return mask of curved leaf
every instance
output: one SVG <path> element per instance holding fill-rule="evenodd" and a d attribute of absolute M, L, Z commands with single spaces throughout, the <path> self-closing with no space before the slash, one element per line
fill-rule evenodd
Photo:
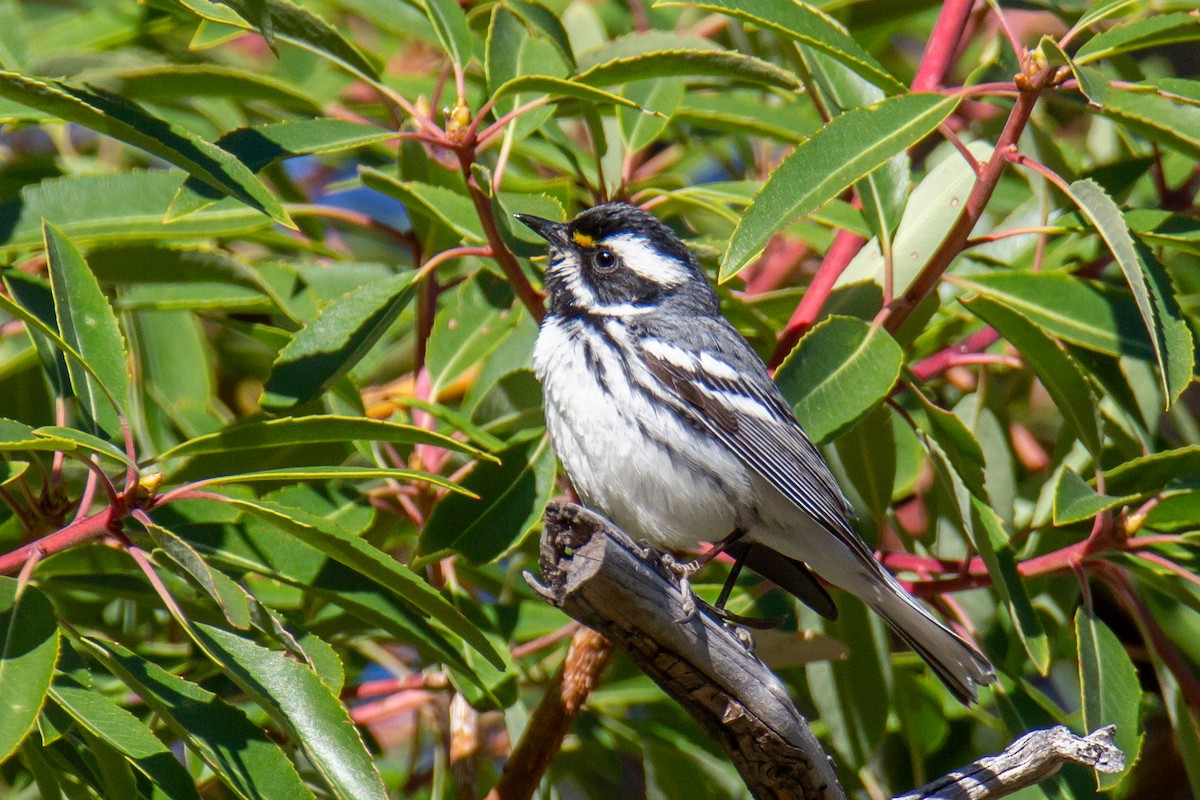
<path fill-rule="evenodd" d="M 1125 755 L 1126 770 L 1116 775 L 1097 771 L 1098 787 L 1103 790 L 1115 787 L 1137 760 L 1143 737 L 1140 720 L 1141 689 L 1137 671 L 1122 643 L 1107 625 L 1081 608 L 1076 613 L 1074 622 L 1077 641 L 1084 727 L 1091 731 L 1110 724 L 1117 726 L 1113 742 Z"/>
<path fill-rule="evenodd" d="M 796 412 L 797 418 L 815 443 L 827 442 L 869 412 L 887 397 L 899 377 L 903 361 L 903 351 L 886 331 L 855 318 L 832 316 L 810 330 L 775 372 L 775 381 Z"/>
<path fill-rule="evenodd" d="M 223 502 L 256 515 L 290 532 L 302 541 L 393 592 L 396 596 L 421 610 L 463 639 L 495 666 L 502 668 L 504 662 L 487 638 L 441 595 L 409 569 L 364 541 L 345 532 L 321 518 L 300 509 L 271 502 L 225 497 Z"/>
<path fill-rule="evenodd" d="M 124 414 L 130 395 L 126 346 L 115 316 L 94 275 L 75 246 L 53 225 L 44 223 L 43 233 L 58 324 L 63 340 L 73 347 L 91 367 L 90 372 L 72 359 L 67 362 L 72 387 L 87 417 L 111 436 L 120 437 L 121 429 L 118 417 Z"/>
<path fill-rule="evenodd" d="M 752 4 L 735 0 L 657 0 L 655 7 L 684 5 L 727 14 L 761 28 L 773 31 L 795 41 L 822 51 L 845 65 L 869 82 L 891 93 L 905 92 L 906 88 L 893 77 L 831 18 L 808 5 L 790 0 L 756 0 Z"/>
<path fill-rule="evenodd" d="M 53 607 L 43 594 L 35 588 L 27 585 L 22 587 L 16 579 L 0 577 L 0 710 L 0 763 L 9 757 L 33 727 L 42 709 L 59 654 L 60 637 Z"/>
<path fill-rule="evenodd" d="M 722 260 L 719 277 L 722 282 L 734 276 L 760 252 L 772 234 L 796 218 L 812 212 L 862 178 L 936 129 L 950 114 L 958 103 L 957 98 L 933 94 L 914 94 L 887 99 L 871 107 L 855 109 L 836 117 L 821 130 L 795 148 L 791 155 L 769 176 L 738 225 Z"/>
<path fill-rule="evenodd" d="M 244 712 L 194 683 L 176 676 L 116 644 L 83 639 L 79 643 L 91 656 L 128 686 L 204 761 L 230 790 L 244 800 L 313 800 L 314 796 L 305 786 L 292 764 L 262 728 L 248 719 Z"/>
<path fill-rule="evenodd" d="M 188 131 L 151 114 L 139 106 L 116 95 L 102 94 L 88 89 L 49 79 L 36 79 L 10 72 L 0 72 L 0 96 L 28 105 L 141 148 L 179 167 L 221 192 L 265 213 L 278 222 L 294 227 L 279 201 L 246 167 L 229 153 Z"/>
<path fill-rule="evenodd" d="M 345 441 L 353 440 L 427 444 L 470 454 L 477 457 L 491 458 L 481 450 L 458 440 L 415 426 L 367 418 L 330 415 L 314 415 L 247 422 L 210 434 L 191 439 L 158 455 L 154 460 L 159 461 L 201 454 L 253 449 L 303 443 Z"/>
<path fill-rule="evenodd" d="M 1188 12 L 1177 12 L 1164 14 L 1154 14 L 1143 19 L 1114 26 L 1091 38 L 1075 53 L 1074 62 L 1081 65 L 1128 52 L 1173 43 L 1200 40 L 1200 17 Z"/>
<path fill-rule="evenodd" d="M 384 334 L 412 297 L 414 273 L 408 272 L 364 286 L 326 307 L 318 317 L 295 334 L 279 353 L 264 390 L 262 406 L 275 409 L 287 408 L 315 398 L 356 365 Z"/>
<path fill-rule="evenodd" d="M 803 84 L 791 73 L 763 60 L 732 51 L 725 50 L 708 40 L 700 37 L 683 36 L 665 31 L 651 31 L 621 37 L 588 54 L 587 62 L 579 64 L 583 70 L 571 80 L 590 86 L 609 86 L 633 81 L 682 76 L 703 76 L 724 78 L 792 90 L 799 89 Z"/>

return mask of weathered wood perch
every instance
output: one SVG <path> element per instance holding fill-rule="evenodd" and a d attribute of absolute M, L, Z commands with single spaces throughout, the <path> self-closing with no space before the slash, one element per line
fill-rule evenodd
<path fill-rule="evenodd" d="M 681 704 L 726 752 L 755 798 L 818 800 L 840 800 L 845 797 L 830 761 L 778 679 L 731 629 L 702 610 L 685 623 L 679 584 L 654 553 L 648 553 L 602 517 L 575 504 L 551 504 L 546 511 L 540 563 L 544 586 L 527 572 L 524 578 L 546 600 L 615 643 L 669 695 Z M 1059 726 L 1026 734 L 999 755 L 985 758 L 896 800 L 993 800 L 1049 777 L 1067 762 L 1086 764 L 1100 771 L 1120 771 L 1125 757 L 1111 744 L 1112 728 L 1099 730 L 1083 740 Z"/>

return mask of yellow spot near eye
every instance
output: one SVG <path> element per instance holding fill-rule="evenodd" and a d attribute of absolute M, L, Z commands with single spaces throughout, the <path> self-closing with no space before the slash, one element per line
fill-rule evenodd
<path fill-rule="evenodd" d="M 595 241 L 593 237 L 578 231 L 573 234 L 574 241 L 580 246 L 585 247 L 592 247 L 595 245 Z"/>

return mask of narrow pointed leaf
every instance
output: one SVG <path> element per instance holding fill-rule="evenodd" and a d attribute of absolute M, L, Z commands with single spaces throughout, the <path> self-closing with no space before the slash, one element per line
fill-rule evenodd
<path fill-rule="evenodd" d="M 116 461 L 127 466 L 132 466 L 133 462 L 123 450 L 110 442 L 93 435 L 77 429 L 55 426 L 44 426 L 34 431 L 35 435 L 46 438 L 56 442 L 69 441 L 81 448 L 98 454 Z"/>
<path fill-rule="evenodd" d="M 464 487 L 479 497 L 446 496 L 437 505 L 422 531 L 420 548 L 425 554 L 452 547 L 475 563 L 487 563 L 512 548 L 539 523 L 545 506 L 554 490 L 555 458 L 547 436 L 543 436 L 514 446 L 498 454 L 499 464 L 481 464 L 464 480 Z"/>
<path fill-rule="evenodd" d="M 363 53 L 320 16 L 288 0 L 178 0 L 184 5 L 203 18 L 249 30 L 258 29 L 269 42 L 276 39 L 293 44 L 325 58 L 358 76 L 373 82 L 379 78 L 377 68 Z"/>
<path fill-rule="evenodd" d="M 662 31 L 652 31 L 619 38 L 588 54 L 590 64 L 580 63 L 582 71 L 571 80 L 590 86 L 610 86 L 638 80 L 693 76 L 724 78 L 795 91 L 802 83 L 791 73 L 765 61 L 739 53 L 722 49 L 709 40 Z"/>
<path fill-rule="evenodd" d="M 776 33 L 825 53 L 844 64 L 866 80 L 890 93 L 902 93 L 906 88 L 891 75 L 832 19 L 808 5 L 790 0 L 755 0 L 754 4 L 734 0 L 658 0 L 654 7 L 683 5 L 721 13 L 738 18 L 753 25 Z"/>
<path fill-rule="evenodd" d="M 574 80 L 542 75 L 526 75 L 509 80 L 496 89 L 495 94 L 496 99 L 504 96 L 529 93 L 541 93 L 553 98 L 575 98 L 586 102 L 629 107 L 651 113 L 630 100 L 608 91 L 579 83 Z"/>
<path fill-rule="evenodd" d="M 271 502 L 228 497 L 223 502 L 262 518 L 290 532 L 304 542 L 391 591 L 398 597 L 424 612 L 466 641 L 495 666 L 503 666 L 503 660 L 485 636 L 462 616 L 460 612 L 422 579 L 405 566 L 363 540 L 349 534 L 325 520 L 300 509 Z"/>
<path fill-rule="evenodd" d="M 1156 307 L 1147 279 L 1147 269 L 1130 233 L 1120 209 L 1097 183 L 1089 179 L 1077 181 L 1070 185 L 1070 196 L 1100 234 L 1124 273 L 1158 361 L 1166 403 L 1169 407 L 1190 381 L 1192 368 L 1191 337 L 1186 321 L 1180 315 L 1173 319 L 1165 316 L 1170 310 Z"/>
<path fill-rule="evenodd" d="M 444 187 L 411 181 L 402 181 L 383 172 L 369 167 L 360 167 L 359 172 L 366 186 L 399 200 L 415 211 L 421 209 L 429 213 L 468 241 L 481 243 L 486 240 L 471 199 L 462 191 L 456 191 Z"/>
<path fill-rule="evenodd" d="M 328 787 L 342 800 L 382 800 L 388 796 L 378 772 L 345 708 L 310 668 L 291 659 L 284 653 L 267 649 L 241 636 L 204 623 L 194 622 L 190 627 L 197 641 L 229 677 L 253 697 L 278 723 L 292 734 Z"/>
<path fill-rule="evenodd" d="M 1080 366 L 1052 339 L 1020 313 L 986 297 L 980 296 L 961 300 L 967 308 L 995 329 L 1020 352 L 1026 363 L 1034 370 L 1068 423 L 1093 454 L 1098 454 L 1102 444 L 1098 414 L 1098 401 Z"/>
<path fill-rule="evenodd" d="M 293 765 L 262 728 L 248 719 L 244 712 L 196 684 L 172 674 L 116 644 L 83 639 L 81 644 L 88 654 L 127 685 L 204 761 L 230 790 L 244 800 L 313 800 L 313 794 L 305 787 Z"/>
<path fill-rule="evenodd" d="M 1053 517 L 1055 525 L 1065 525 L 1094 518 L 1098 514 L 1118 507 L 1134 500 L 1137 495 L 1130 495 L 1114 497 L 1098 493 L 1070 468 L 1064 468 L 1055 487 L 1053 507 Z"/>
<path fill-rule="evenodd" d="M 421 482 L 462 493 L 466 492 L 456 484 L 440 476 L 413 470 L 371 467 L 335 466 L 319 467 L 288 467 L 233 474 L 203 479 L 205 485 L 217 485 L 250 482 L 284 482 L 310 480 L 347 480 L 364 481 L 386 479 Z"/>
<path fill-rule="evenodd" d="M 460 68 L 465 68 L 473 56 L 473 41 L 464 11 L 455 0 L 420 0 L 441 44 L 454 63 Z"/>
<path fill-rule="evenodd" d="M 852 110 L 837 117 L 806 141 L 798 145 L 784 162 L 770 175 L 742 218 L 731 239 L 720 268 L 720 281 L 726 281 L 741 271 L 763 248 L 772 234 L 798 217 L 811 213 L 864 177 L 935 130 L 950 114 L 958 103 L 956 98 L 932 94 L 915 94 L 890 98 L 870 107 Z"/>
<path fill-rule="evenodd" d="M 288 417 L 242 423 L 215 433 L 194 438 L 160 454 L 155 460 L 160 461 L 203 454 L 272 447 L 315 442 L 366 441 L 379 441 L 393 443 L 427 444 L 479 457 L 490 458 L 481 450 L 458 440 L 415 426 L 366 418 L 331 415 L 316 415 L 303 417 Z"/>
<path fill-rule="evenodd" d="M 68 368 L 74 392 L 89 419 L 111 436 L 119 436 L 121 431 L 118 419 L 128 402 L 130 388 L 126 346 L 115 316 L 95 277 L 77 248 L 55 227 L 46 222 L 44 227 L 45 245 L 58 323 L 63 340 L 72 346 L 92 367 L 94 375 L 84 370 L 74 360 L 68 360 Z"/>
<path fill-rule="evenodd" d="M 1081 608 L 1076 612 L 1074 624 L 1077 641 L 1084 727 L 1091 731 L 1110 724 L 1116 725 L 1115 744 L 1126 756 L 1126 771 L 1115 775 L 1097 772 L 1097 784 L 1102 790 L 1115 787 L 1137 760 L 1143 737 L 1140 721 L 1141 689 L 1136 669 L 1122 643 L 1107 625 Z"/>
<path fill-rule="evenodd" d="M 0 96 L 28 105 L 141 148 L 181 168 L 219 191 L 263 212 L 282 224 L 293 225 L 277 199 L 246 167 L 229 153 L 186 130 L 155 116 L 139 106 L 116 95 L 102 94 L 92 90 L 49 79 L 37 79 L 9 72 L 0 72 Z"/>
<path fill-rule="evenodd" d="M 295 334 L 279 353 L 264 391 L 262 405 L 274 409 L 287 408 L 317 397 L 351 369 L 384 334 L 413 296 L 413 273 L 404 273 L 362 287 L 326 307 L 318 317 Z"/>
<path fill-rule="evenodd" d="M 0 576 L 0 710 L 0 763 L 9 757 L 33 727 L 43 706 L 59 654 L 60 638 L 53 606 L 38 589 L 28 585 L 21 587 L 17 579 Z"/>
<path fill-rule="evenodd" d="M 1075 63 L 1080 65 L 1108 58 L 1127 52 L 1174 43 L 1200 40 L 1200 17 L 1193 13 L 1177 12 L 1164 14 L 1155 14 L 1142 19 L 1114 26 L 1093 37 L 1080 47 L 1074 57 Z"/>
<path fill-rule="evenodd" d="M 172 800 L 198 800 L 199 795 L 192 779 L 178 758 L 139 720 L 131 713 L 95 691 L 67 685 L 51 687 L 50 695 L 81 727 L 122 754 L 134 769 L 141 773 L 155 785 L 156 789 Z"/>

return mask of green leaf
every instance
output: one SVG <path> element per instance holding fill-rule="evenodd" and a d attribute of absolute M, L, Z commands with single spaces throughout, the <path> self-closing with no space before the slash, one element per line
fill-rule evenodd
<path fill-rule="evenodd" d="M 378 127 L 329 118 L 293 120 L 255 127 L 239 128 L 221 136 L 215 144 L 237 157 L 248 169 L 256 173 L 272 163 L 301 156 L 339 152 L 381 142 L 395 137 L 396 133 Z M 170 207 L 167 217 L 172 222 L 208 207 L 221 197 L 199 180 L 191 176 L 180 188 Z"/>
<path fill-rule="evenodd" d="M 264 648 L 245 637 L 196 621 L 191 627 L 197 641 L 222 670 L 294 737 L 304 751 L 309 761 L 336 796 L 345 800 L 370 800 L 386 798 L 387 794 L 377 770 L 345 708 L 311 669 L 290 659 L 283 653 Z"/>
<path fill-rule="evenodd" d="M 261 401 L 264 408 L 285 409 L 317 397 L 357 364 L 383 335 L 412 298 L 414 273 L 408 272 L 366 285 L 324 308 L 318 317 L 295 334 L 276 358 Z"/>
<path fill-rule="evenodd" d="M 279 202 L 249 170 L 230 154 L 184 129 L 155 116 L 135 104 L 116 95 L 101 94 L 85 88 L 47 79 L 36 79 L 9 72 L 0 72 L 0 96 L 31 106 L 143 149 L 179 167 L 221 192 L 265 213 L 282 224 L 295 227 Z"/>
<path fill-rule="evenodd" d="M 795 410 L 798 419 L 812 440 L 817 443 L 828 441 L 873 409 L 886 398 L 898 379 L 903 362 L 903 351 L 886 331 L 855 318 L 830 316 L 807 333 L 776 371 L 775 379 L 781 391 Z"/>
<path fill-rule="evenodd" d="M 359 173 L 365 185 L 388 196 L 396 198 L 414 210 L 424 210 L 469 242 L 483 243 L 485 236 L 471 199 L 465 193 L 465 189 L 461 192 L 439 186 L 410 181 L 401 181 L 390 175 L 370 167 L 360 166 Z"/>
<path fill-rule="evenodd" d="M 632 101 L 607 91 L 578 83 L 573 80 L 543 75 L 524 75 L 508 81 L 495 90 L 494 97 L 497 99 L 511 95 L 530 93 L 541 93 L 553 98 L 575 98 L 590 103 L 623 106 L 645 111 Z"/>
<path fill-rule="evenodd" d="M 461 69 L 467 66 L 473 56 L 473 42 L 465 13 L 455 0 L 420 0 L 441 44 L 453 62 Z"/>
<path fill-rule="evenodd" d="M 1023 315 L 1000 303 L 983 296 L 960 300 L 970 311 L 997 330 L 1008 342 L 1020 352 L 1026 364 L 1030 366 L 1044 385 L 1067 422 L 1093 454 L 1099 454 L 1102 444 L 1098 413 L 1098 401 L 1081 368 L 1061 346 Z"/>
<path fill-rule="evenodd" d="M 522 312 L 512 307 L 512 294 L 507 285 L 481 272 L 476 278 L 458 288 L 435 318 L 428 344 L 427 365 L 431 380 L 430 396 L 437 397 L 451 383 L 493 353 L 518 326 Z"/>
<path fill-rule="evenodd" d="M 764 29 L 773 31 L 792 40 L 814 48 L 831 56 L 871 83 L 890 93 L 902 93 L 907 89 L 893 77 L 831 18 L 808 5 L 790 0 L 756 0 L 752 4 L 738 0 L 656 0 L 654 7 L 682 5 L 727 14 Z"/>
<path fill-rule="evenodd" d="M 665 31 L 650 31 L 620 37 L 588 53 L 588 62 L 579 64 L 583 70 L 571 80 L 590 86 L 610 86 L 634 81 L 682 76 L 703 76 L 729 79 L 794 91 L 803 85 L 793 74 L 768 62 L 736 52 L 724 50 L 709 40 Z"/>
<path fill-rule="evenodd" d="M 409 569 L 361 539 L 351 535 L 321 518 L 302 510 L 272 502 L 226 497 L 222 502 L 244 510 L 290 532 L 300 540 L 393 592 L 396 596 L 421 610 L 459 636 L 497 667 L 502 667 L 503 660 L 485 636 L 465 619 L 457 609 Z"/>
<path fill-rule="evenodd" d="M 1200 40 L 1200 19 L 1194 13 L 1178 12 L 1163 14 L 1155 14 L 1140 20 L 1114 26 L 1093 37 L 1078 49 L 1074 57 L 1075 63 L 1082 65 L 1124 53 L 1173 43 Z"/>
<path fill-rule="evenodd" d="M 0 487 L 7 485 L 22 476 L 27 470 L 30 465 L 28 461 L 4 460 L 0 462 Z"/>
<path fill-rule="evenodd" d="M 267 227 L 271 222 L 259 213 L 232 199 L 227 199 L 189 218 L 164 225 L 163 220 L 183 176 L 176 171 L 159 169 L 150 171 L 137 170 L 111 175 L 88 175 L 57 178 L 22 188 L 19 197 L 0 203 L 0 255 L 7 256 L 43 245 L 42 220 L 54 225 L 77 246 L 116 241 L 146 241 L 158 244 L 166 241 L 244 235 Z"/>
<path fill-rule="evenodd" d="M 841 465 L 858 495 L 869 510 L 878 530 L 882 530 L 892 498 L 897 468 L 896 442 L 891 414 L 886 407 L 878 407 L 869 412 L 837 439 L 835 444 Z"/>
<path fill-rule="evenodd" d="M 155 460 L 160 461 L 202 454 L 274 447 L 295 444 L 357 440 L 397 443 L 426 444 L 469 454 L 478 457 L 490 458 L 484 452 L 470 445 L 440 434 L 414 426 L 366 418 L 331 415 L 317 415 L 246 422 L 190 440 L 160 454 Z"/>
<path fill-rule="evenodd" d="M 77 445 L 75 441 L 36 433 L 32 427 L 17 421 L 0 417 L 0 452 L 25 451 L 35 450 L 39 451 L 74 450 Z"/>
<path fill-rule="evenodd" d="M 222 782 L 239 797 L 249 800 L 313 800 L 313 795 L 304 785 L 292 764 L 262 728 L 248 719 L 244 712 L 197 685 L 170 673 L 114 643 L 103 644 L 92 639 L 82 639 L 79 644 L 94 658 L 127 685 L 208 765 Z"/>
<path fill-rule="evenodd" d="M 453 548 L 475 563 L 487 563 L 516 546 L 527 533 L 539 524 L 546 504 L 554 491 L 555 457 L 546 435 L 517 444 L 498 454 L 500 464 L 482 463 L 466 477 L 463 487 L 478 495 L 477 499 L 461 496 L 446 496 L 436 506 L 421 533 L 421 552 L 428 553 Z"/>
<path fill-rule="evenodd" d="M 74 361 L 67 361 L 74 392 L 88 418 L 111 436 L 121 436 L 121 429 L 118 416 L 124 414 L 130 390 L 125 342 L 112 309 L 82 255 L 62 233 L 47 222 L 43 229 L 48 264 L 58 323 L 63 340 L 73 347 L 93 368 L 89 373 Z"/>
<path fill-rule="evenodd" d="M 69 441 L 81 448 L 109 458 L 127 466 L 133 466 L 133 462 L 123 450 L 110 442 L 93 435 L 77 429 L 57 426 L 44 426 L 34 431 L 35 435 L 49 439 L 55 442 Z"/>
<path fill-rule="evenodd" d="M 248 472 L 212 477 L 202 479 L 205 485 L 216 485 L 251 482 L 282 482 L 316 480 L 350 480 L 363 481 L 387 479 L 423 482 L 459 493 L 467 493 L 462 487 L 438 475 L 412 470 L 373 467 L 333 466 L 316 467 L 289 467 Z"/>
<path fill-rule="evenodd" d="M 820 131 L 796 147 L 792 153 L 768 178 L 736 228 L 722 261 L 719 278 L 724 282 L 738 273 L 761 251 L 772 234 L 796 218 L 814 211 L 874 170 L 925 137 L 946 119 L 957 105 L 957 98 L 931 94 L 915 94 L 890 98 L 870 107 L 852 110 L 836 117 Z"/>
<path fill-rule="evenodd" d="M 1106 790 L 1117 785 L 1137 761 L 1143 737 L 1140 719 L 1141 689 L 1136 669 L 1120 640 L 1104 623 L 1081 608 L 1076 613 L 1074 623 L 1077 641 L 1084 727 L 1090 731 L 1109 724 L 1117 725 L 1114 743 L 1126 756 L 1126 770 L 1120 774 L 1097 773 L 1098 788 Z"/>
<path fill-rule="evenodd" d="M 1017 558 L 1001 519 L 991 507 L 972 494 L 969 508 L 962 509 L 970 515 L 971 524 L 967 527 L 1001 598 L 1006 605 L 1021 642 L 1040 675 L 1047 675 L 1051 663 L 1050 645 L 1044 628 L 1030 600 L 1025 583 L 1018 569 Z"/>
<path fill-rule="evenodd" d="M 575 58 L 568 34 L 559 16 L 540 2 L 529 0 L 510 0 L 506 5 L 509 10 L 522 18 L 527 23 L 546 35 L 556 48 L 566 64 L 574 71 Z"/>
<path fill-rule="evenodd" d="M 1134 131 L 1176 150 L 1193 159 L 1200 159 L 1200 81 L 1175 78 L 1164 78 L 1132 84 L 1124 83 L 1112 85 L 1107 74 L 1096 67 L 1076 66 L 1075 71 L 1081 89 L 1093 105 L 1098 107 L 1101 114 L 1114 120 L 1123 127 Z"/>
<path fill-rule="evenodd" d="M 8 758 L 31 730 L 42 709 L 59 654 L 60 638 L 53 606 L 39 590 L 31 586 L 23 586 L 15 579 L 0 576 L 0 707 L 5 711 L 0 716 L 0 763 Z"/>
<path fill-rule="evenodd" d="M 378 80 L 378 70 L 356 47 L 320 16 L 287 0 L 181 0 L 177 0 L 199 16 L 218 22 L 243 28 L 259 30 L 269 42 L 278 39 L 310 51 L 371 82 Z"/>
<path fill-rule="evenodd" d="M 1192 341 L 1188 325 L 1176 307 L 1162 307 L 1165 298 L 1171 294 L 1169 280 L 1162 274 L 1157 298 L 1153 297 L 1147 278 L 1149 268 L 1145 263 L 1146 257 L 1154 257 L 1135 245 L 1120 209 L 1098 184 L 1090 180 L 1080 180 L 1070 184 L 1070 196 L 1100 234 L 1123 271 L 1151 342 L 1160 368 L 1166 406 L 1170 406 L 1191 380 L 1193 364 Z"/>
<path fill-rule="evenodd" d="M 175 800 L 198 800 L 199 796 L 192 778 L 177 757 L 139 720 L 131 713 L 95 691 L 68 685 L 58 685 L 50 688 L 50 695 L 83 729 L 120 752 L 136 770 L 146 776 L 165 797 Z"/>
<path fill-rule="evenodd" d="M 217 603 L 227 621 L 236 628 L 247 631 L 251 626 L 250 606 L 246 593 L 229 578 L 211 567 L 189 543 L 169 530 L 144 518 L 139 518 L 140 522 L 150 535 L 156 545 Z"/>
<path fill-rule="evenodd" d="M 1070 468 L 1066 467 L 1061 472 L 1055 487 L 1053 506 L 1053 517 L 1055 525 L 1066 525 L 1094 518 L 1098 514 L 1128 503 L 1136 498 L 1136 494 L 1114 497 L 1098 493 Z"/>
<path fill-rule="evenodd" d="M 216 97 L 241 100 L 265 100 L 289 109 L 312 115 L 320 115 L 322 108 L 299 88 L 265 75 L 234 67 L 207 63 L 179 64 L 168 63 L 88 73 L 88 84 L 133 99 L 167 100 L 200 97 Z"/>
<path fill-rule="evenodd" d="M 1200 445 L 1192 445 L 1176 449 L 1167 450 L 1132 459 L 1105 471 L 1105 490 L 1131 494 L 1156 493 L 1175 482 L 1200 474 Z"/>
<path fill-rule="evenodd" d="M 1154 359 L 1154 350 L 1139 323 L 1136 304 L 1128 293 L 1062 273 L 1034 273 L 1007 270 L 990 274 L 958 278 L 961 285 L 1000 302 L 1020 312 L 1036 325 L 1055 337 L 1091 350 L 1116 356 L 1129 356 L 1143 360 Z"/>
<path fill-rule="evenodd" d="M 637 80 L 625 88 L 625 95 L 642 107 L 657 112 L 659 115 L 640 113 L 624 107 L 618 109 L 622 135 L 628 152 L 635 152 L 649 146 L 663 133 L 685 94 L 685 83 L 680 79 Z"/>

